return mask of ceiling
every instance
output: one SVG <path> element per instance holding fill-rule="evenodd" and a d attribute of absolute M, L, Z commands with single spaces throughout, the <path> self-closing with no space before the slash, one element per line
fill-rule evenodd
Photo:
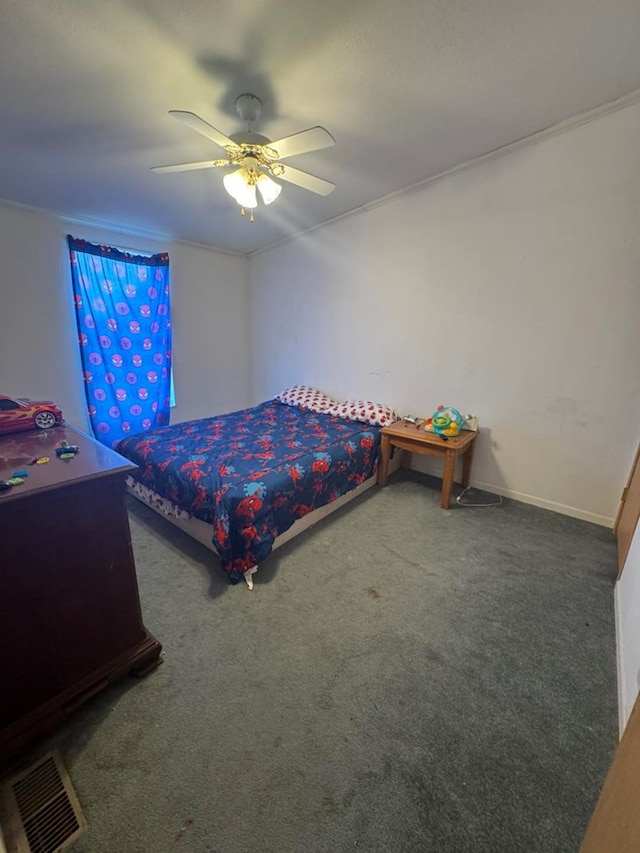
<path fill-rule="evenodd" d="M 640 4 L 635 0 L 395 0 L 136 0 L 3 0 L 0 25 L 0 198 L 127 231 L 194 242 L 246 254 L 322 223 L 575 115 L 640 88 Z M 254 129 L 274 140 L 320 123 L 337 139 L 335 147 L 291 158 L 289 164 L 334 182 L 338 188 L 325 198 L 286 183 L 276 203 L 258 209 L 252 224 L 223 189 L 221 169 L 157 175 L 150 166 L 218 158 L 222 149 L 169 116 L 169 109 L 193 111 L 227 135 L 245 128 L 234 108 L 235 98 L 248 91 L 263 100 L 263 113 Z"/>

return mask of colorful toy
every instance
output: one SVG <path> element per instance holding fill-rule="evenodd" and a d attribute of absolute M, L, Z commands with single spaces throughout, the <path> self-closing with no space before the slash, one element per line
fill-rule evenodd
<path fill-rule="evenodd" d="M 77 453 L 81 452 L 79 446 L 75 445 L 71 445 L 65 440 L 63 440 L 60 445 L 60 446 L 56 448 L 56 456 L 61 459 L 69 459 L 74 458 Z"/>
<path fill-rule="evenodd" d="M 424 427 L 425 431 L 433 432 L 447 438 L 458 436 L 463 425 L 464 419 L 458 410 L 452 407 L 446 407 L 440 404 L 430 419 L 428 418 Z"/>
<path fill-rule="evenodd" d="M 63 418 L 62 412 L 55 402 L 47 401 L 34 401 L 24 398 L 16 398 L 0 395 L 0 433 L 10 433 L 24 430 L 39 429 L 46 430 L 62 422 Z"/>

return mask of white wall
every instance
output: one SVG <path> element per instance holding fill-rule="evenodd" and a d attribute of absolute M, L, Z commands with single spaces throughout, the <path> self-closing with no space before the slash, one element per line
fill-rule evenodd
<path fill-rule="evenodd" d="M 170 249 L 172 293 L 172 309 L 176 405 L 171 422 L 209 416 L 243 408 L 251 404 L 252 400 L 248 265 L 246 258 L 183 244 L 174 244 Z"/>
<path fill-rule="evenodd" d="M 636 105 L 492 160 L 474 165 L 252 257 L 251 266 L 255 398 L 263 399 L 294 381 L 316 385 L 340 398 L 369 398 L 392 404 L 405 413 L 430 414 L 440 402 L 479 415 L 481 427 L 471 481 L 486 488 L 607 525 L 613 520 L 638 437 L 640 422 L 640 147 L 640 105 Z"/>
<path fill-rule="evenodd" d="M 62 408 L 67 421 L 88 430 L 73 306 L 66 234 L 135 250 L 153 252 L 169 251 L 171 271 L 174 371 L 177 404 L 171 415 L 172 422 L 211 415 L 244 407 L 251 402 L 249 324 L 248 261 L 244 258 L 180 243 L 161 243 L 77 224 L 70 225 L 51 216 L 8 205 L 0 206 L 0 393 L 43 399 L 54 399 Z"/>

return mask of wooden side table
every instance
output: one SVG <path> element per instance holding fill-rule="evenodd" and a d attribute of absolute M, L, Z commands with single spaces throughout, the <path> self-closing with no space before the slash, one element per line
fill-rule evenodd
<path fill-rule="evenodd" d="M 385 487 L 387 481 L 389 462 L 392 447 L 397 447 L 408 453 L 417 453 L 423 455 L 444 457 L 444 469 L 441 502 L 441 507 L 445 509 L 449 507 L 457 457 L 463 455 L 463 468 L 461 484 L 464 488 L 469 485 L 474 446 L 477 432 L 464 429 L 458 436 L 445 439 L 437 434 L 425 431 L 423 426 L 418 427 L 414 424 L 399 420 L 381 430 L 381 448 L 377 483 L 379 487 Z"/>

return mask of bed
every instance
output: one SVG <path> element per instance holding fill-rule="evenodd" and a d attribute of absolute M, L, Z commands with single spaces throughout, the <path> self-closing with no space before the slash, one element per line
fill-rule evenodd
<path fill-rule="evenodd" d="M 216 552 L 231 584 L 244 580 L 253 588 L 252 574 L 277 545 L 302 527 L 374 484 L 380 443 L 381 420 L 394 420 L 394 412 L 371 403 L 338 403 L 323 396 L 308 406 L 299 404 L 300 396 L 283 394 L 251 408 L 209 418 L 172 425 L 125 438 L 115 447 L 119 453 L 140 466 L 128 483 L 130 492 Z"/>

